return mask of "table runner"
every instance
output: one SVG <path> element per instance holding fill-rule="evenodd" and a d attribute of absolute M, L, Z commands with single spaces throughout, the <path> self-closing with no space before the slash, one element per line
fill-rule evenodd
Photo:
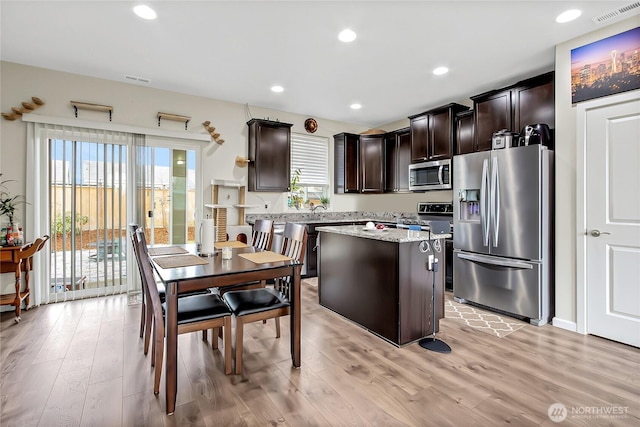
<path fill-rule="evenodd" d="M 150 256 L 170 255 L 181 254 L 185 254 L 189 252 L 185 249 L 178 246 L 169 246 L 167 247 L 156 247 L 148 248 L 148 252 Z"/>
<path fill-rule="evenodd" d="M 239 241 L 227 241 L 223 242 L 215 242 L 215 248 L 220 249 L 225 247 L 238 248 L 245 248 L 249 246 L 249 245 Z"/>
<path fill-rule="evenodd" d="M 156 262 L 160 267 L 165 269 L 169 268 L 188 267 L 188 266 L 205 265 L 209 262 L 195 255 L 189 254 L 187 255 L 177 255 L 154 258 L 154 262 Z"/>
<path fill-rule="evenodd" d="M 266 263 L 284 261 L 292 260 L 292 258 L 270 251 L 262 251 L 264 252 L 247 253 L 237 255 L 255 263 Z"/>

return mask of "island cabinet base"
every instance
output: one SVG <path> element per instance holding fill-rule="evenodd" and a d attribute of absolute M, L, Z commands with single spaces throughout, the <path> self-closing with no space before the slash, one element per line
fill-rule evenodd
<path fill-rule="evenodd" d="M 427 254 L 419 250 L 419 242 L 400 243 L 345 235 L 321 231 L 318 261 L 318 291 L 320 304 L 345 317 L 398 346 L 405 345 L 432 334 L 432 290 L 433 272 L 427 270 Z M 439 321 L 444 316 L 443 269 L 436 273 L 436 332 Z M 443 253 L 435 256 L 439 258 L 439 264 L 444 265 Z"/>

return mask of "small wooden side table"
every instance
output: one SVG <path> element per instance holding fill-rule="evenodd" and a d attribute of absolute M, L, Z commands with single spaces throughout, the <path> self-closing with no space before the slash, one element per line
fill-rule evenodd
<path fill-rule="evenodd" d="M 32 266 L 32 256 L 40 250 L 49 238 L 49 235 L 42 238 L 38 238 L 35 242 L 21 246 L 16 246 L 0 247 L 0 273 L 15 272 L 15 293 L 0 295 L 0 305 L 12 305 L 15 307 L 16 323 L 21 320 L 20 314 L 22 301 L 25 301 L 25 309 L 28 309 L 30 292 L 29 283 Z M 21 272 L 25 271 L 25 288 L 23 292 L 21 289 Z"/>

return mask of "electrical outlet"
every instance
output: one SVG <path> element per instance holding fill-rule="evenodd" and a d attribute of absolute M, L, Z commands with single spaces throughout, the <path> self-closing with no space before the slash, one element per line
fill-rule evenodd
<path fill-rule="evenodd" d="M 264 209 L 270 209 L 271 205 L 271 202 L 269 201 L 265 201 L 264 207 L 266 208 Z"/>

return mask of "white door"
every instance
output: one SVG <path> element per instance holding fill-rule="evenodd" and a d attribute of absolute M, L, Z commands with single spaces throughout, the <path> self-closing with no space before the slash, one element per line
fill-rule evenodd
<path fill-rule="evenodd" d="M 586 110 L 585 124 L 586 146 L 585 170 L 586 178 L 586 296 L 587 300 L 586 325 L 588 333 L 635 346 L 640 346 L 640 100 L 636 94 L 633 98 L 617 103 Z"/>

